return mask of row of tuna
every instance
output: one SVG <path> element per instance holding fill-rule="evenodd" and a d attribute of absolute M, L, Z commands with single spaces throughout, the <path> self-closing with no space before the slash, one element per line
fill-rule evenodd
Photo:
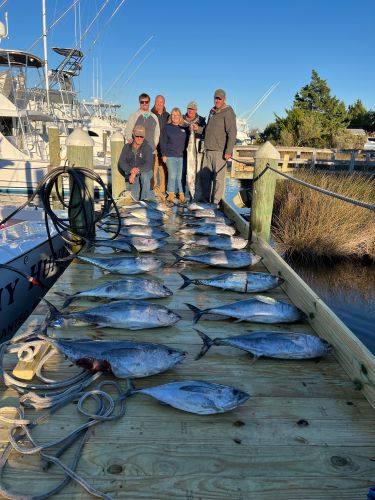
<path fill-rule="evenodd" d="M 173 325 L 181 319 L 180 315 L 166 307 L 146 300 L 171 296 L 173 292 L 157 280 L 139 277 L 127 277 L 70 295 L 64 294 L 64 308 L 80 297 L 108 299 L 112 301 L 94 308 L 74 312 L 60 311 L 47 301 L 50 312 L 47 322 L 53 326 L 60 326 L 67 322 L 92 324 L 96 326 L 139 330 Z M 116 377 L 132 379 L 156 374 L 172 368 L 185 359 L 187 353 L 161 344 L 129 341 L 75 341 L 50 339 L 56 349 L 78 365 L 93 371 L 109 371 Z M 236 269 L 251 266 L 260 261 L 260 257 L 248 252 L 238 251 L 247 245 L 247 240 L 234 236 L 235 230 L 228 219 L 214 207 L 192 205 L 181 215 L 185 222 L 178 232 L 185 247 L 193 245 L 205 246 L 220 250 L 198 255 L 181 255 L 174 252 L 175 260 L 174 265 L 182 261 Z M 107 246 L 125 252 L 144 252 L 153 251 L 168 245 L 165 239 L 170 235 L 160 227 L 168 218 L 166 206 L 146 205 L 142 203 L 122 209 L 121 220 L 115 220 L 111 217 L 103 221 L 102 228 L 106 233 L 115 235 L 114 239 L 103 238 L 91 244 L 101 247 Z M 257 357 L 264 356 L 298 359 L 322 356 L 328 352 L 331 346 L 318 338 L 308 334 L 270 331 L 250 332 L 234 337 L 212 339 L 200 330 L 196 330 L 204 343 L 197 359 L 201 357 L 214 345 L 224 345 L 239 348 Z M 246 401 L 249 396 L 236 388 L 200 381 L 192 380 L 167 384 L 147 389 L 136 389 L 132 385 L 127 395 L 138 393 L 149 394 L 162 402 L 183 410 L 201 414 L 216 413 L 229 410 Z M 255 295 L 247 299 L 215 307 L 200 309 L 192 304 L 186 304 L 194 313 L 194 322 L 198 321 L 203 315 L 214 314 L 224 318 L 263 323 L 277 323 L 298 321 L 304 318 L 304 314 L 293 305 L 264 296 Z M 282 279 L 266 273 L 242 271 L 236 271 L 194 280 L 183 274 L 180 289 L 193 285 L 211 287 L 247 294 L 263 292 L 282 284 Z M 166 264 L 155 257 L 141 255 L 100 257 L 80 253 L 77 258 L 111 273 L 131 275 L 157 270 Z M 186 235 L 200 235 L 195 238 Z"/>

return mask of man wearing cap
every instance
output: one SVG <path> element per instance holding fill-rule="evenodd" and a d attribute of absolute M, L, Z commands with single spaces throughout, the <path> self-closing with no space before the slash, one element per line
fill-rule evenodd
<path fill-rule="evenodd" d="M 187 112 L 183 116 L 184 124 L 190 127 L 194 130 L 196 138 L 201 139 L 204 127 L 206 126 L 206 122 L 205 117 L 200 116 L 197 111 L 198 109 L 197 103 L 194 101 L 190 101 L 187 106 Z"/>
<path fill-rule="evenodd" d="M 120 173 L 124 176 L 126 181 L 130 183 L 130 190 L 133 197 L 137 200 L 155 199 L 151 190 L 151 181 L 153 174 L 154 155 L 152 149 L 145 138 L 146 130 L 143 125 L 134 125 L 131 143 L 125 143 L 119 158 L 118 165 Z"/>
<path fill-rule="evenodd" d="M 187 106 L 187 112 L 183 116 L 184 125 L 189 127 L 190 133 L 195 133 L 196 144 L 197 158 L 196 165 L 197 165 L 195 189 L 195 197 L 198 201 L 202 198 L 201 187 L 200 182 L 196 179 L 199 179 L 199 173 L 202 163 L 202 159 L 203 155 L 202 152 L 203 146 L 202 148 L 203 131 L 206 124 L 205 117 L 198 115 L 198 104 L 194 101 L 190 101 Z M 183 182 L 183 188 L 186 192 L 187 159 L 185 159 L 182 178 Z"/>
<path fill-rule="evenodd" d="M 214 95 L 214 105 L 209 114 L 207 125 L 204 132 L 205 150 L 202 169 L 199 176 L 203 193 L 203 200 L 209 202 L 218 204 L 223 197 L 225 184 L 226 163 L 232 156 L 237 134 L 236 120 L 236 116 L 231 106 L 226 104 L 226 94 L 224 90 L 218 88 Z"/>

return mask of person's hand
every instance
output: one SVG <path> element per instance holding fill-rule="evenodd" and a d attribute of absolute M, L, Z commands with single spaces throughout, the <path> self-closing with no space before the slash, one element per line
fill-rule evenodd
<path fill-rule="evenodd" d="M 162 159 L 165 164 L 167 160 L 167 156 L 162 156 Z"/>
<path fill-rule="evenodd" d="M 131 174 L 134 174 L 134 176 L 139 174 L 140 173 L 140 169 L 137 167 L 133 167 L 131 170 Z"/>
<path fill-rule="evenodd" d="M 129 183 L 132 184 L 133 184 L 135 180 L 135 176 L 134 174 L 130 174 L 129 179 Z"/>
<path fill-rule="evenodd" d="M 127 142 L 130 144 L 133 142 L 133 138 L 130 138 L 130 140 L 129 138 Z"/>
<path fill-rule="evenodd" d="M 191 125 L 191 130 L 195 132 L 198 130 L 198 125 L 195 123 Z"/>
<path fill-rule="evenodd" d="M 228 153 L 226 153 L 224 154 L 224 158 L 227 162 L 232 156 L 232 155 Z"/>

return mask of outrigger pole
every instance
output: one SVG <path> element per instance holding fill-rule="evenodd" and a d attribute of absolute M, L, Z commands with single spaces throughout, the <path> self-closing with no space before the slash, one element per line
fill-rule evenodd
<path fill-rule="evenodd" d="M 42 0 L 42 6 L 43 28 L 43 35 L 44 57 L 44 68 L 45 78 L 46 94 L 48 110 L 50 111 L 50 106 L 49 83 L 49 75 L 48 66 L 47 37 L 46 14 L 46 4 L 45 0 Z"/>

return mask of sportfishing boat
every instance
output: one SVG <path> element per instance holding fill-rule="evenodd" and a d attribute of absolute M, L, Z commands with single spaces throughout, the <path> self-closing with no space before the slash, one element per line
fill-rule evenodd
<path fill-rule="evenodd" d="M 57 263 L 56 260 L 67 255 L 63 239 L 51 225 L 49 235 L 46 226 L 44 209 L 27 207 L 22 210 L 0 227 L 0 342 L 10 338 L 14 334 L 36 307 L 40 300 L 47 292 L 66 268 L 67 263 Z M 4 219 L 15 211 L 16 206 L 5 206 L 0 208 L 0 220 Z"/>

